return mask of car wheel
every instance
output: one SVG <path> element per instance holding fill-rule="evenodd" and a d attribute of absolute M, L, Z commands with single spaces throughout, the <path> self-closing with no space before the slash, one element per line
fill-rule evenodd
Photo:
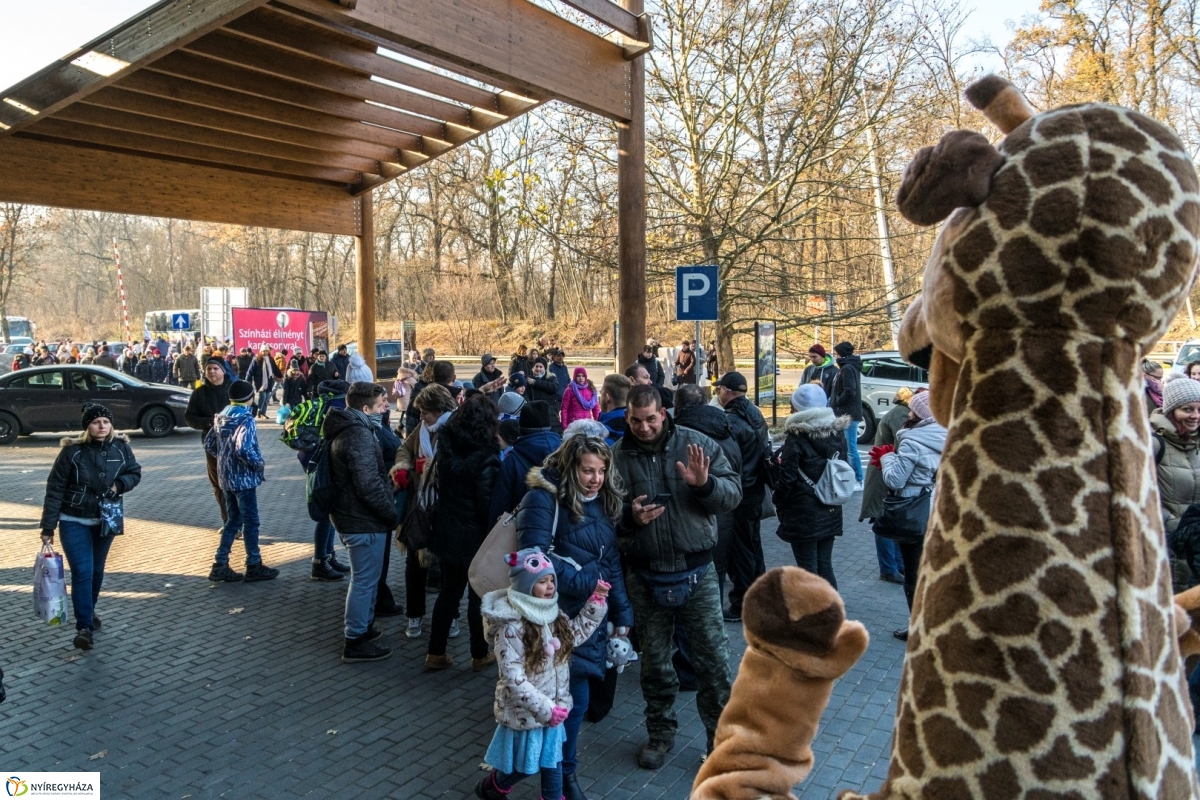
<path fill-rule="evenodd" d="M 175 421 L 173 416 L 167 409 L 159 407 L 152 407 L 143 414 L 141 427 L 144 434 L 151 438 L 161 438 L 171 433 L 175 427 Z"/>
<path fill-rule="evenodd" d="M 857 443 L 861 446 L 873 444 L 877 426 L 877 422 L 874 414 L 869 407 L 864 405 L 863 408 L 863 419 L 857 423 L 858 433 Z"/>
<path fill-rule="evenodd" d="M 0 412 L 0 445 L 8 445 L 16 441 L 20 432 L 20 428 L 18 420 L 12 415 L 6 412 Z"/>

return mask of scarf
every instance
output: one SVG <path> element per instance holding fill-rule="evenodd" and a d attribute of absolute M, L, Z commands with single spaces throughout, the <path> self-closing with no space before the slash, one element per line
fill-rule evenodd
<path fill-rule="evenodd" d="M 525 619 L 535 624 L 542 625 L 549 625 L 557 619 L 560 613 L 557 596 L 550 598 L 536 598 L 530 595 L 514 591 L 510 588 L 507 593 L 510 605 Z"/>
<path fill-rule="evenodd" d="M 1153 404 L 1153 408 L 1162 408 L 1163 403 L 1162 388 L 1162 382 L 1150 376 L 1146 376 L 1145 380 L 1146 388 L 1146 392 Z"/>
<path fill-rule="evenodd" d="M 427 459 L 431 459 L 436 453 L 436 446 L 432 438 L 431 434 L 436 433 L 450 416 L 452 412 L 447 411 L 442 414 L 432 426 L 428 426 L 422 421 L 419 430 L 419 440 L 420 456 Z"/>
<path fill-rule="evenodd" d="M 597 401 L 596 392 L 592 391 L 592 397 L 585 400 L 581 392 L 581 388 L 577 382 L 573 380 L 571 382 L 571 388 L 577 401 L 582 406 L 584 410 L 591 411 L 596 407 Z"/>

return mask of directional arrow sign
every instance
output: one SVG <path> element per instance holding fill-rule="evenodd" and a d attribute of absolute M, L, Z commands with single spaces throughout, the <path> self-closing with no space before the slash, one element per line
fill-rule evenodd
<path fill-rule="evenodd" d="M 176 330 L 186 330 L 190 329 L 190 314 L 178 312 L 172 315 L 172 328 Z"/>

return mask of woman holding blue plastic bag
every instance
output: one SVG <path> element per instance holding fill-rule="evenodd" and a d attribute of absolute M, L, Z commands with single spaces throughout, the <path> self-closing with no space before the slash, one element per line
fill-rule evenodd
<path fill-rule="evenodd" d="M 100 629 L 100 620 L 94 612 L 103 581 L 105 563 L 114 536 L 123 533 L 124 512 L 121 497 L 136 487 L 141 480 L 141 469 L 125 436 L 116 434 L 113 428 L 111 412 L 102 405 L 92 404 L 84 407 L 81 435 L 62 439 L 63 446 L 48 477 L 41 524 L 42 545 L 52 545 L 56 527 L 71 571 L 71 597 L 77 632 L 73 646 L 87 651 L 93 647 L 93 631 Z"/>

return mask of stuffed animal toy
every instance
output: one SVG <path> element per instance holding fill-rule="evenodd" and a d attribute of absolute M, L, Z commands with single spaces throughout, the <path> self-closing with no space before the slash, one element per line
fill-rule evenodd
<path fill-rule="evenodd" d="M 929 367 L 933 414 L 948 430 L 916 589 L 887 780 L 873 798 L 1200 798 L 1191 742 L 1193 722 L 1177 636 L 1189 637 L 1190 617 L 1183 597 L 1174 605 L 1139 372 L 1140 361 L 1167 329 L 1195 281 L 1200 212 L 1200 185 L 1188 151 L 1168 128 L 1134 111 L 1102 104 L 1077 104 L 1037 114 L 1010 83 L 990 76 L 968 87 L 967 99 L 1007 136 L 995 147 L 979 132 L 955 131 L 915 155 L 896 197 L 901 214 L 918 225 L 945 222 L 927 263 L 921 295 L 907 310 L 899 333 L 900 352 L 912 363 Z M 785 796 L 780 790 L 749 792 L 738 765 L 724 760 L 696 780 L 695 798 Z M 782 767 L 802 761 L 825 702 L 793 705 L 793 752 L 759 751 Z M 716 738 L 740 737 L 750 688 L 739 677 Z M 814 657 L 792 674 L 793 681 L 839 674 Z M 799 580 L 783 589 L 790 606 L 816 591 Z M 751 716 L 777 714 L 765 697 Z"/>
<path fill-rule="evenodd" d="M 606 669 L 615 667 L 618 674 L 622 673 L 627 665 L 632 662 L 638 660 L 637 654 L 633 649 L 632 645 L 628 638 L 614 636 L 608 639 L 606 655 Z"/>

